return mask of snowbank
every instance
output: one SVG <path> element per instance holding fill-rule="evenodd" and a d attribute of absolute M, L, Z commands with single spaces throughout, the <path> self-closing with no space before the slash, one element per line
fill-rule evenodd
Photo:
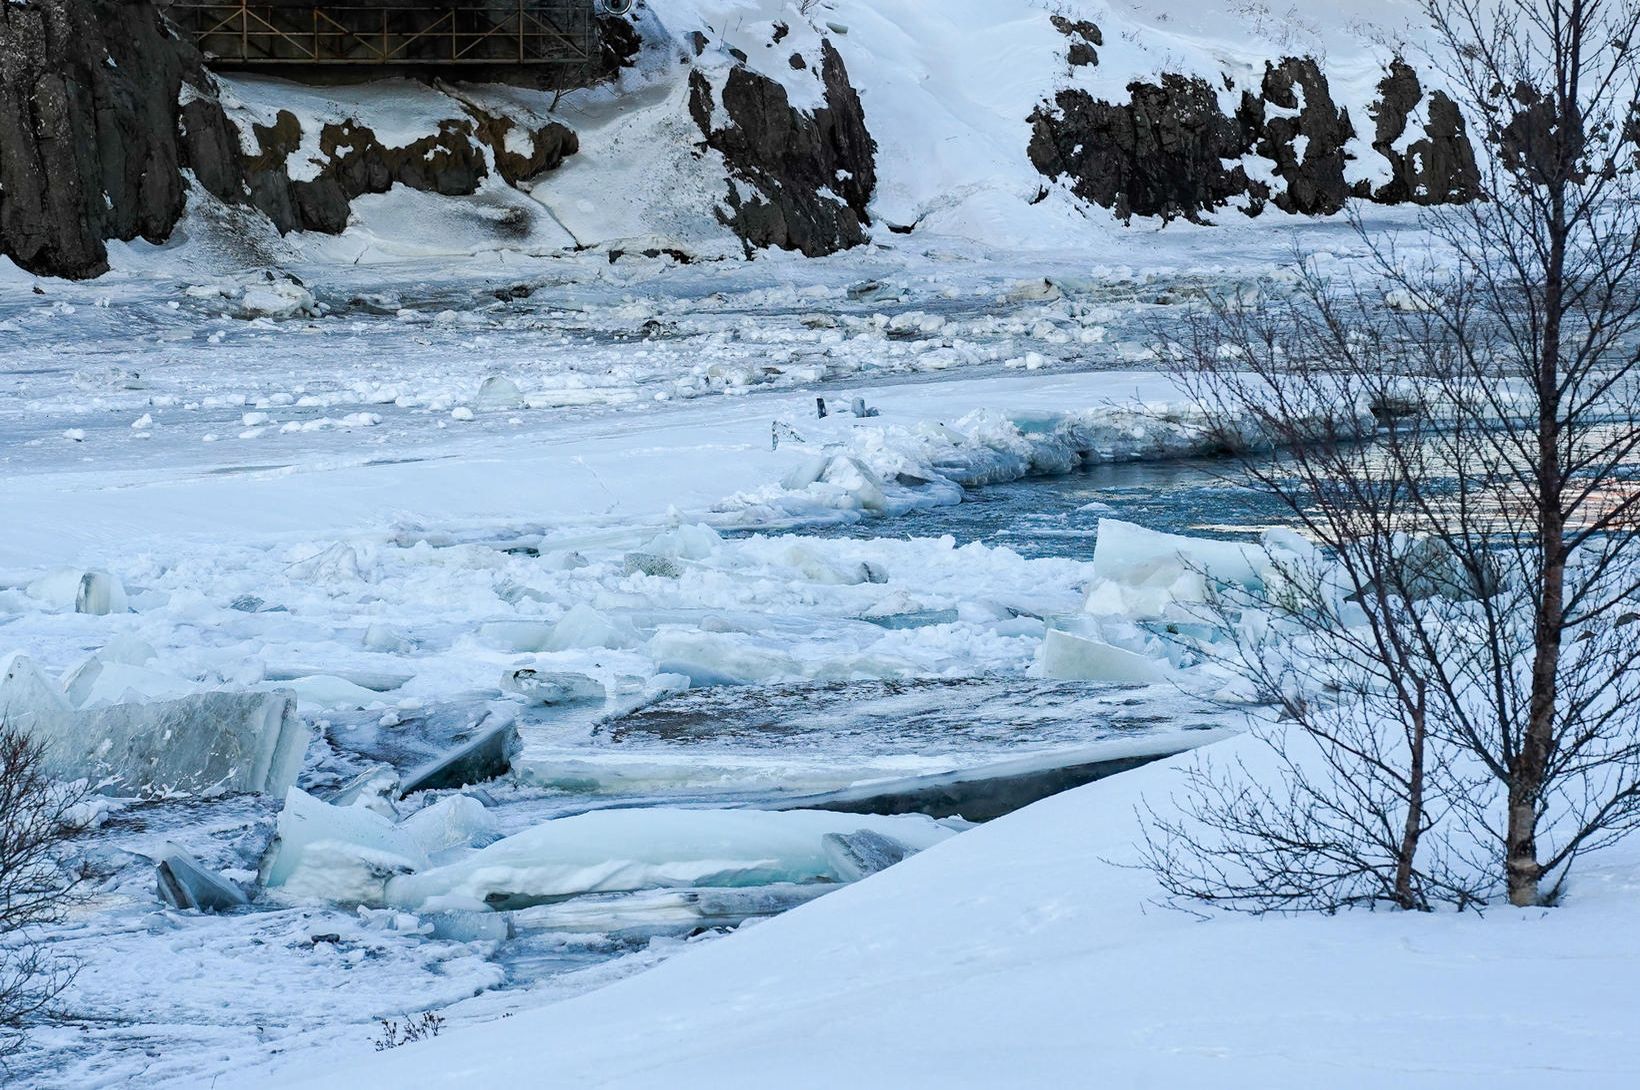
<path fill-rule="evenodd" d="M 1621 1087 L 1640 1079 L 1631 979 L 1640 968 L 1640 853 L 1632 846 L 1590 857 L 1563 908 L 1472 915 L 1375 913 L 1293 917 L 1194 916 L 1157 907 L 1158 886 L 1146 871 L 1134 870 L 1135 802 L 1165 800 L 1186 757 L 1141 769 L 1046 801 L 946 842 L 878 876 L 601 990 L 379 1056 L 358 1048 L 292 1063 L 261 1086 L 295 1087 L 394 1086 L 402 1090 L 517 1081 L 522 1069 L 544 1085 L 764 1087 L 793 1082 L 793 1072 L 832 1072 L 845 1053 L 849 1080 L 861 1086 L 1112 1086 L 1544 1087 Z M 1216 747 L 1217 759 L 1260 756 L 1243 740 Z"/>

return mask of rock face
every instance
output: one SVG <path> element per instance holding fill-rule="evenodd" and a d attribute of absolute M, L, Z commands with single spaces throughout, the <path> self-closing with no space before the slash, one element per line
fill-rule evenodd
<path fill-rule="evenodd" d="M 511 185 L 554 168 L 579 147 L 575 133 L 557 122 L 522 131 L 518 121 L 452 105 L 453 116 L 429 134 L 403 147 L 385 147 L 368 128 L 351 122 L 326 125 L 316 138 L 323 161 L 316 172 L 305 164 L 295 180 L 289 161 L 305 138 L 296 116 L 282 112 L 272 124 L 252 124 L 251 152 L 215 97 L 214 82 L 191 47 L 172 35 L 152 0 L 5 0 L 0 3 L 0 252 L 31 272 L 77 278 L 96 276 L 107 269 L 106 239 L 165 241 L 185 208 L 189 169 L 205 191 L 225 202 L 259 208 L 281 232 L 300 229 L 338 233 L 347 224 L 351 199 L 398 185 L 449 195 L 472 194 L 492 169 Z"/>
<path fill-rule="evenodd" d="M 106 270 L 106 239 L 164 241 L 185 205 L 175 115 L 181 85 L 192 66 L 148 0 L 31 0 L 27 3 L 0 2 L 0 251 L 31 271 L 72 276 L 91 276 Z"/>
<path fill-rule="evenodd" d="M 1383 203 L 1411 202 L 1425 205 L 1473 200 L 1479 183 L 1478 167 L 1458 107 L 1440 90 L 1429 95 L 1423 138 L 1409 143 L 1404 154 L 1394 147 L 1407 131 L 1414 110 L 1425 96 L 1414 69 L 1398 58 L 1391 62 L 1387 75 L 1378 85 L 1379 99 L 1372 111 L 1375 128 L 1372 144 L 1391 164 L 1392 179 L 1369 195 Z"/>
<path fill-rule="evenodd" d="M 1221 113 L 1214 90 L 1205 81 L 1169 74 L 1157 84 L 1130 84 L 1131 102 L 1119 105 L 1098 101 L 1079 89 L 1059 91 L 1053 107 L 1041 106 L 1031 117 L 1033 129 L 1028 152 L 1037 169 L 1050 178 L 1068 177 L 1076 196 L 1113 210 L 1124 219 L 1132 215 L 1197 219 L 1202 211 L 1220 207 L 1237 195 L 1247 193 L 1252 185 L 1243 168 L 1224 166 L 1244 153 L 1250 136 L 1238 119 Z"/>
<path fill-rule="evenodd" d="M 724 210 L 718 214 L 749 248 L 778 247 L 817 257 L 866 242 L 867 207 L 876 184 L 875 144 L 866 127 L 864 112 L 842 60 L 828 39 L 821 44 L 819 75 L 824 87 L 824 106 L 808 113 L 793 108 L 783 86 L 740 63 L 731 68 L 716 101 L 712 81 L 699 69 L 690 74 L 690 112 L 709 146 L 722 154 L 732 176 Z M 728 124 L 716 125 L 718 100 Z"/>
<path fill-rule="evenodd" d="M 214 136 L 206 150 L 210 169 L 195 173 L 211 194 L 228 203 L 249 203 L 265 214 L 282 234 L 296 229 L 338 234 L 347 225 L 351 201 L 360 195 L 386 192 L 396 184 L 448 196 L 472 195 L 491 171 L 484 150 L 489 147 L 498 175 L 512 185 L 556 167 L 579 148 L 575 132 L 556 122 L 521 133 L 527 151 L 521 151 L 517 122 L 467 106 L 468 117 L 442 121 L 437 132 L 400 147 L 385 146 L 370 127 L 351 121 L 324 124 L 317 137 L 318 151 L 322 161 L 311 177 L 293 180 L 290 160 L 305 138 L 300 119 L 282 110 L 272 125 L 252 124 L 258 154 L 239 154 L 219 164 Z"/>
<path fill-rule="evenodd" d="M 1370 113 L 1375 127 L 1371 146 L 1388 161 L 1392 180 L 1376 189 L 1366 180 L 1348 181 L 1349 145 L 1358 135 L 1348 112 L 1334 103 L 1326 76 L 1312 57 L 1289 57 L 1267 65 L 1257 92 L 1243 88 L 1234 112 L 1226 113 L 1219 89 L 1202 79 L 1166 74 L 1156 83 L 1137 81 L 1128 86 L 1128 102 L 1105 102 L 1078 88 L 1066 88 L 1032 112 L 1028 152 L 1034 165 L 1051 180 L 1065 179 L 1078 197 L 1113 210 L 1120 216 L 1201 219 L 1204 214 L 1235 204 L 1255 216 L 1269 203 L 1289 213 L 1324 216 L 1339 212 L 1351 196 L 1390 203 L 1438 204 L 1473 200 L 1478 182 L 1473 151 L 1456 105 L 1439 91 L 1426 97 L 1413 70 L 1398 58 L 1392 62 Z M 1055 26 L 1068 37 L 1067 62 L 1072 68 L 1098 63 L 1092 47 L 1102 42 L 1097 26 L 1055 18 Z M 1421 104 L 1426 114 L 1423 137 L 1401 145 Z M 1251 163 L 1259 163 L 1268 179 L 1248 173 Z"/>

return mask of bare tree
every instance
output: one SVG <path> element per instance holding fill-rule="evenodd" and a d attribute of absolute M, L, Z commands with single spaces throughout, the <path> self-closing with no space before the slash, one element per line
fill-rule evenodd
<path fill-rule="evenodd" d="M 1308 536 L 1323 547 L 1355 610 L 1341 630 L 1365 684 L 1311 686 L 1288 713 L 1331 758 L 1384 777 L 1404 837 L 1384 866 L 1419 875 L 1420 839 L 1436 831 L 1450 851 L 1437 869 L 1461 902 L 1473 894 L 1474 882 L 1451 878 L 1454 860 L 1491 875 L 1515 905 L 1553 902 L 1577 856 L 1640 825 L 1640 627 L 1640 574 L 1634 530 L 1640 495 L 1632 472 L 1640 447 L 1640 297 L 1633 276 L 1640 258 L 1640 214 L 1635 137 L 1640 131 L 1640 5 L 1633 0 L 1425 0 L 1435 39 L 1429 61 L 1460 100 L 1482 146 L 1480 201 L 1425 213 L 1426 256 L 1412 257 L 1358 223 L 1373 256 L 1370 278 L 1340 285 L 1301 261 L 1296 288 L 1251 302 L 1219 301 L 1161 338 L 1182 379 L 1238 443 L 1282 447 L 1282 458 L 1243 458 L 1249 482 L 1279 499 Z M 1321 726 L 1343 706 L 1372 707 L 1396 728 L 1393 746 L 1357 754 Z M 1260 602 L 1299 633 L 1313 628 L 1317 602 Z M 1387 900 L 1416 908 L 1405 882 L 1391 878 Z"/>
<path fill-rule="evenodd" d="M 58 921 L 74 902 L 88 872 L 70 858 L 69 842 L 77 831 L 76 811 L 84 799 L 83 787 L 57 782 L 46 773 L 39 743 L 18 730 L 0 723 L 0 1057 L 18 1049 L 23 1027 L 47 1011 L 72 978 L 72 965 L 50 953 L 36 930 L 42 925 Z"/>

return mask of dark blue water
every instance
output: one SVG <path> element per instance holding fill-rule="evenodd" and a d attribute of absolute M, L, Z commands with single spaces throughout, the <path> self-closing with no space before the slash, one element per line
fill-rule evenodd
<path fill-rule="evenodd" d="M 1163 463 L 1132 463 L 1091 467 L 1065 476 L 1035 478 L 969 490 L 962 504 L 918 512 L 890 520 L 871 520 L 848 526 L 809 532 L 864 538 L 953 536 L 960 545 L 976 542 L 1013 549 L 1026 557 L 1090 558 L 1100 518 L 1116 518 L 1166 532 L 1206 537 L 1249 538 L 1271 526 L 1292 524 L 1292 515 L 1277 499 L 1235 484 L 1236 465 L 1230 461 L 1201 460 Z"/>

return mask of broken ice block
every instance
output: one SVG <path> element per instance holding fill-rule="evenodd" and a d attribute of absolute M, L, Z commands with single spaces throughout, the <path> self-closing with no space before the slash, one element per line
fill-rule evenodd
<path fill-rule="evenodd" d="M 810 811 L 696 810 L 652 808 L 606 810 L 550 821 L 497 842 L 454 864 L 392 878 L 386 889 L 390 905 L 407 909 L 518 908 L 576 894 L 661 887 L 738 887 L 787 882 L 837 881 L 839 877 L 824 847 L 825 834 L 870 830 L 905 845 L 910 850 L 922 850 L 952 835 L 952 831 L 921 815 L 886 817 Z"/>
<path fill-rule="evenodd" d="M 340 679 L 358 687 L 378 693 L 393 691 L 402 687 L 414 678 L 414 673 L 391 670 L 321 667 L 313 665 L 280 664 L 267 666 L 264 675 L 267 681 L 294 681 L 307 678 L 332 677 Z"/>
<path fill-rule="evenodd" d="M 514 653 L 537 652 L 548 650 L 554 634 L 553 627 L 543 622 L 526 620 L 502 620 L 483 623 L 479 627 L 477 635 L 480 642 L 489 647 Z"/>
<path fill-rule="evenodd" d="M 703 561 L 713 555 L 722 544 L 723 539 L 715 530 L 704 524 L 678 525 L 658 534 L 642 547 L 642 552 L 655 555 Z"/>
<path fill-rule="evenodd" d="M 541 649 L 555 651 L 585 648 L 607 648 L 616 649 L 632 647 L 636 640 L 636 635 L 628 624 L 617 623 L 584 603 L 576 603 L 553 626 Z"/>
<path fill-rule="evenodd" d="M 345 784 L 327 801 L 336 806 L 362 806 L 393 820 L 398 816 L 391 800 L 399 797 L 400 783 L 399 775 L 391 766 L 378 765 L 364 771 Z"/>
<path fill-rule="evenodd" d="M 1115 519 L 1100 519 L 1093 559 L 1096 577 L 1086 608 L 1090 613 L 1141 618 L 1160 618 L 1177 602 L 1201 602 L 1206 596 L 1206 581 L 1255 587 L 1261 585 L 1270 569 L 1270 560 L 1261 546 L 1167 534 Z"/>
<path fill-rule="evenodd" d="M 224 912 L 247 905 L 249 900 L 239 887 L 204 867 L 194 858 L 173 846 L 156 866 L 157 893 L 161 901 L 176 909 L 210 912 Z"/>
<path fill-rule="evenodd" d="M 474 406 L 484 410 L 497 411 L 515 410 L 524 407 L 525 401 L 519 386 L 507 376 L 493 375 L 486 378 L 481 385 L 473 401 Z"/>
<path fill-rule="evenodd" d="M 1165 680 L 1169 675 L 1167 663 L 1099 640 L 1087 638 L 1057 629 L 1049 629 L 1038 651 L 1037 660 L 1042 676 L 1050 679 L 1103 682 L 1118 684 L 1149 684 Z"/>
<path fill-rule="evenodd" d="M 157 699 L 177 699 L 196 691 L 199 687 L 193 682 L 144 667 L 109 661 L 100 653 L 91 656 L 65 674 L 60 683 L 67 700 L 76 708 L 86 708 L 124 702 L 139 703 Z"/>
<path fill-rule="evenodd" d="M 425 918 L 430 925 L 432 938 L 455 942 L 503 941 L 513 936 L 510 915 L 486 911 L 461 911 L 428 914 Z"/>
<path fill-rule="evenodd" d="M 448 913 L 507 921 L 514 933 L 537 931 L 653 937 L 666 934 L 687 935 L 704 928 L 734 928 L 749 919 L 778 915 L 841 887 L 825 881 L 800 884 L 789 883 L 743 888 L 702 888 L 649 890 L 587 895 L 504 913 Z"/>
<path fill-rule="evenodd" d="M 826 857 L 838 879 L 845 882 L 853 882 L 885 869 L 903 860 L 908 854 L 906 846 L 891 838 L 866 828 L 852 833 L 828 833 L 822 839 L 822 847 Z"/>
<path fill-rule="evenodd" d="M 659 671 L 687 676 L 693 686 L 738 685 L 765 682 L 778 678 L 802 676 L 802 668 L 794 658 L 776 649 L 759 645 L 750 637 L 737 633 L 717 633 L 673 627 L 661 629 L 648 645 L 647 650 Z"/>
<path fill-rule="evenodd" d="M 876 513 L 882 513 L 888 511 L 888 501 L 883 489 L 883 483 L 873 470 L 859 459 L 851 455 L 838 455 L 831 460 L 821 478 L 826 483 L 836 486 L 849 494 L 860 509 Z"/>
<path fill-rule="evenodd" d="M 269 888 L 283 888 L 288 895 L 354 904 L 380 905 L 388 879 L 428 865 L 428 857 L 414 836 L 388 819 L 362 806 L 334 807 L 293 786 L 279 815 L 275 838 L 263 862 L 261 879 Z"/>
<path fill-rule="evenodd" d="M 503 690 L 524 696 L 531 704 L 552 705 L 605 701 L 607 694 L 604 685 L 595 679 L 581 673 L 542 671 L 526 667 L 507 671 L 502 677 L 501 686 Z"/>
<path fill-rule="evenodd" d="M 495 819 L 479 800 L 465 795 L 453 795 L 441 799 L 400 821 L 397 827 L 405 833 L 429 856 L 454 848 L 473 844 L 477 841 L 491 842 L 497 837 Z"/>
<path fill-rule="evenodd" d="M 103 615 L 126 612 L 128 608 L 126 592 L 118 579 L 109 573 L 101 571 L 89 571 L 82 576 L 77 589 L 75 601 L 75 611 L 82 614 Z"/>
<path fill-rule="evenodd" d="M 98 790 L 118 794 L 216 794 L 236 792 L 280 793 L 295 782 L 309 738 L 308 728 L 296 715 L 291 694 L 284 692 L 205 692 L 174 699 L 75 710 L 25 655 L 14 654 L 0 661 L 0 718 L 28 732 L 41 743 L 48 772 L 62 778 L 91 780 Z"/>
<path fill-rule="evenodd" d="M 516 724 L 512 716 L 492 713 L 480 725 L 472 738 L 406 774 L 400 792 L 401 798 L 422 790 L 457 788 L 497 778 L 510 771 L 512 758 L 521 746 Z"/>
<path fill-rule="evenodd" d="M 117 577 L 105 571 L 95 570 L 62 569 L 36 579 L 27 585 L 26 593 L 57 608 L 70 609 L 78 613 L 101 615 L 126 612 L 129 607 L 125 589 Z"/>
<path fill-rule="evenodd" d="M 660 555 L 642 552 L 630 552 L 623 559 L 623 575 L 641 574 L 652 577 L 677 579 L 681 576 L 682 570 L 676 562 Z"/>

